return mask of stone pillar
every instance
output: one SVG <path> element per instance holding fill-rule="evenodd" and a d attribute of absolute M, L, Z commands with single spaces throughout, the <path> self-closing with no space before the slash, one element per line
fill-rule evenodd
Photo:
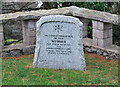
<path fill-rule="evenodd" d="M 83 36 L 84 38 L 88 36 L 87 35 L 88 23 L 87 19 L 83 18 L 80 18 L 80 20 L 83 24 Z"/>
<path fill-rule="evenodd" d="M 0 14 L 2 14 L 2 1 L 0 1 Z"/>
<path fill-rule="evenodd" d="M 4 45 L 3 42 L 4 38 L 3 33 L 3 28 L 2 21 L 0 21 L 0 51 L 1 51 Z"/>
<path fill-rule="evenodd" d="M 95 20 L 92 21 L 93 27 L 93 36 L 92 34 L 93 38 L 93 46 L 103 48 L 107 46 L 113 45 L 112 44 L 113 41 L 112 36 L 113 36 L 112 32 L 113 34 L 112 29 L 112 24 L 100 22 L 101 21 L 93 21 Z"/>
<path fill-rule="evenodd" d="M 26 45 L 34 45 L 36 41 L 36 30 L 35 26 L 36 22 L 35 20 L 27 20 L 29 21 L 24 21 L 22 22 L 23 34 L 23 44 Z"/>

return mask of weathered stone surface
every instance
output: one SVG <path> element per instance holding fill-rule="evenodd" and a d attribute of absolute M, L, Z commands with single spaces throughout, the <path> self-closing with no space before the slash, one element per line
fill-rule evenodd
<path fill-rule="evenodd" d="M 29 19 L 34 18 L 32 19 L 37 18 L 38 20 L 41 16 L 50 15 L 71 15 L 70 10 L 69 12 L 69 7 L 65 7 L 65 8 L 54 9 L 48 10 L 42 10 L 32 11 L 20 12 L 5 14 L 0 14 L 0 20 L 14 19 L 20 17 L 24 19 L 27 19 L 25 18 Z"/>
<path fill-rule="evenodd" d="M 110 56 L 111 59 L 117 59 L 117 54 L 113 53 L 111 53 Z"/>
<path fill-rule="evenodd" d="M 52 15 L 50 16 L 46 16 L 41 18 L 37 23 L 37 38 L 36 47 L 35 56 L 33 64 L 33 67 L 44 68 L 65 69 L 71 69 L 80 70 L 84 71 L 86 67 L 83 53 L 82 38 L 82 24 L 79 20 L 79 19 L 73 17 L 60 15 Z"/>
<path fill-rule="evenodd" d="M 23 35 L 23 43 L 26 45 L 34 45 L 36 40 L 35 36 L 36 38 L 36 30 L 35 23 L 36 25 L 36 20 L 31 20 L 29 21 L 22 21 Z"/>
<path fill-rule="evenodd" d="M 2 52 L 2 57 L 10 57 L 10 53 L 4 52 Z"/>
<path fill-rule="evenodd" d="M 2 50 L 3 46 L 3 36 L 4 38 L 3 33 L 3 28 L 2 21 L 0 21 L 0 52 Z"/>
<path fill-rule="evenodd" d="M 106 49 L 94 48 L 90 46 L 84 46 L 85 50 L 87 51 L 89 49 L 92 53 L 92 51 L 98 55 L 101 56 L 99 55 L 106 57 L 104 58 L 108 60 L 112 59 L 116 60 L 120 60 L 120 53 L 116 53 L 111 51 L 107 51 Z M 87 50 L 86 50 L 86 49 L 87 49 Z"/>
<path fill-rule="evenodd" d="M 120 54 L 117 54 L 117 59 L 120 60 Z"/>
<path fill-rule="evenodd" d="M 103 52 L 103 56 L 108 56 L 107 52 Z"/>
<path fill-rule="evenodd" d="M 2 2 L 0 0 L 0 14 L 2 14 Z"/>
<path fill-rule="evenodd" d="M 37 0 L 35 1 L 37 2 L 21 2 L 23 1 L 19 2 L 21 1 L 17 2 L 3 2 L 2 5 L 2 13 L 11 13 L 19 11 L 23 11 L 28 10 L 26 11 L 31 10 L 35 10 L 39 8 L 37 7 L 39 3 L 38 4 Z"/>
<path fill-rule="evenodd" d="M 96 51 L 97 55 L 102 55 L 103 51 L 99 49 L 98 51 L 97 49 L 97 53 Z"/>
<path fill-rule="evenodd" d="M 92 21 L 93 25 L 93 37 L 102 39 L 106 39 L 111 37 L 111 39 L 113 35 L 111 34 L 113 34 L 112 29 L 112 24 L 105 23 L 97 21 Z"/>
<path fill-rule="evenodd" d="M 36 31 L 34 30 L 30 30 L 29 35 L 29 36 L 34 37 L 36 36 Z"/>
<path fill-rule="evenodd" d="M 2 57 L 9 57 L 18 56 L 22 55 L 22 53 L 20 49 L 16 49 L 14 50 L 3 51 L 2 53 Z"/>
<path fill-rule="evenodd" d="M 3 42 L 0 41 L 0 52 L 2 50 L 3 46 Z"/>
<path fill-rule="evenodd" d="M 37 18 L 37 19 L 40 18 L 40 16 L 51 15 L 71 15 L 85 18 L 97 20 L 103 22 L 105 22 L 115 24 L 120 25 L 120 21 L 119 20 L 120 16 L 118 15 L 105 12 L 98 11 L 86 9 L 87 8 L 80 8 L 73 6 L 69 7 L 66 7 L 57 9 L 45 10 L 30 11 L 28 12 L 19 12 L 7 14 L 0 14 L 0 20 L 12 19 L 17 18 L 21 16 L 25 19 L 25 17 L 29 17 L 26 19 Z"/>
<path fill-rule="evenodd" d="M 3 32 L 3 28 L 2 21 L 0 21 L 0 32 Z"/>
<path fill-rule="evenodd" d="M 114 36 L 111 34 L 113 34 L 112 31 L 112 29 L 108 30 L 101 30 L 93 29 L 93 37 L 100 38 L 104 38 L 102 39 L 107 38 Z"/>
<path fill-rule="evenodd" d="M 19 19 L 10 19 L 12 20 L 7 20 L 3 21 L 3 26 L 4 30 L 5 38 L 10 38 L 19 40 L 23 39 L 22 34 L 23 36 L 22 31 L 22 27 L 21 20 Z"/>
<path fill-rule="evenodd" d="M 112 26 L 114 25 L 107 23 L 104 24 L 104 29 L 110 29 L 108 30 L 112 29 Z"/>
<path fill-rule="evenodd" d="M 97 49 L 95 48 L 91 48 L 94 53 L 96 53 Z"/>
<path fill-rule="evenodd" d="M 20 49 L 17 48 L 15 49 L 11 49 L 11 50 L 9 49 L 9 51 L 8 50 L 5 50 L 3 49 L 3 51 L 0 51 L 0 57 L 9 57 L 9 56 L 14 56 L 14 55 L 11 55 L 11 51 L 16 52 L 16 49 L 17 49 L 18 55 L 15 56 L 19 56 L 19 55 L 25 55 L 25 54 L 33 54 L 35 49 L 34 48 L 36 47 L 34 45 L 26 47 L 25 45 L 24 47 L 20 47 Z M 84 49 L 86 49 L 87 48 L 88 49 L 88 48 L 91 49 L 92 51 L 97 54 L 97 50 L 102 50 L 103 54 L 102 54 L 106 59 L 115 59 L 115 60 L 120 60 L 120 54 L 118 52 L 116 53 L 116 51 L 113 51 L 111 50 L 111 51 L 107 51 L 106 49 L 103 50 L 103 49 L 94 48 L 90 46 L 84 46 Z M 23 48 L 26 48 L 27 51 L 25 51 L 23 52 Z M 31 52 L 28 52 L 28 51 L 31 51 Z M 30 49 L 30 48 L 32 48 Z M 18 51 L 18 50 L 20 50 Z M 20 54 L 19 53 L 20 52 Z M 114 55 L 114 54 L 116 54 Z M 18 46 L 17 47 L 18 47 Z M 28 50 L 27 49 L 28 49 Z M 15 53 L 16 54 L 16 53 Z M 111 54 L 112 54 L 112 55 Z M 110 56 L 111 55 L 111 56 Z M 113 57 L 114 56 L 114 57 Z"/>
<path fill-rule="evenodd" d="M 21 51 L 20 50 L 16 50 L 14 51 L 10 51 L 10 56 L 20 56 L 21 55 Z"/>
<path fill-rule="evenodd" d="M 83 36 L 84 38 L 87 37 L 88 24 L 88 20 L 84 18 L 80 18 L 80 20 L 83 24 Z"/>
<path fill-rule="evenodd" d="M 98 44 L 98 38 L 94 37 L 93 36 L 92 43 L 93 47 L 96 46 L 97 48 Z"/>
<path fill-rule="evenodd" d="M 93 53 L 93 50 L 90 48 L 85 48 L 86 51 L 90 53 Z"/>
<path fill-rule="evenodd" d="M 106 29 L 104 27 L 104 23 L 100 21 L 97 21 L 97 29 L 100 30 Z"/>
<path fill-rule="evenodd" d="M 36 37 L 32 37 L 34 36 L 30 37 L 30 40 L 29 45 L 33 45 L 37 42 L 34 41 L 36 41 Z"/>
<path fill-rule="evenodd" d="M 8 46 L 6 47 L 5 45 L 5 49 L 4 49 L 1 51 L 0 51 L 2 55 L 2 57 L 11 57 L 15 56 L 13 57 L 18 56 L 29 54 L 33 54 L 35 51 L 35 45 L 23 46 L 25 45 L 16 45 L 14 46 L 12 47 Z M 12 48 L 14 47 L 14 49 Z"/>
<path fill-rule="evenodd" d="M 35 11 L 25 12 L 20 12 L 8 14 L 0 14 L 0 20 L 4 19 L 3 20 L 5 19 L 16 18 L 17 18 L 21 16 L 24 18 L 29 19 L 37 19 L 44 15 L 55 14 L 61 14 L 68 15 L 72 15 L 74 10 L 71 11 L 71 9 L 70 11 L 71 7 L 67 7 L 67 8 L 54 9 L 50 10 L 41 10 L 37 11 L 39 10 Z M 105 25 L 107 26 L 104 26 L 104 29 L 107 29 L 105 30 L 109 29 L 108 34 L 106 31 L 107 34 L 105 35 L 109 36 L 113 36 L 111 34 L 112 30 L 111 32 L 112 28 L 111 30 L 111 24 L 106 25 L 108 24 L 106 23 Z M 106 22 L 104 20 L 100 20 L 99 17 L 98 18 L 98 22 L 99 20 L 102 22 L 99 22 L 103 24 L 103 22 Z M 91 16 L 88 14 L 86 14 L 84 11 L 83 14 L 85 13 L 86 15 L 83 15 L 84 17 L 82 18 L 87 18 L 85 16 L 87 15 L 87 16 Z M 114 18 L 119 18 L 120 20 L 120 16 L 118 15 L 117 15 L 113 17 L 116 17 Z M 109 16 L 108 18 L 110 19 L 107 19 L 107 20 L 111 19 L 109 20 L 115 20 Z M 115 22 L 112 23 L 119 24 L 120 24 L 120 22 L 115 23 Z M 82 14 L 81 12 L 80 18 L 82 16 Z M 105 41 L 109 43 L 109 38 L 108 41 Z M 111 49 L 110 47 L 110 51 L 115 52 L 111 50 Z M 92 17 L 95 15 L 93 13 Z M 106 17 L 106 13 L 105 12 L 105 17 Z M 96 16 L 101 16 L 102 15 L 98 15 Z M 91 13 L 91 9 L 89 12 Z M 102 13 L 98 11 L 100 14 Z M 95 38 L 92 39 L 96 39 L 97 42 L 97 39 Z M 109 14 L 111 15 L 114 16 L 112 15 L 114 14 Z M 81 9 L 79 8 L 78 8 L 79 10 Z M 103 13 L 104 15 L 104 12 L 102 12 Z M 91 17 L 89 17 L 90 18 L 91 20 Z M 111 23 L 113 22 L 108 22 Z M 0 31 L 1 33 L 1 28 Z M 16 34 L 15 37 L 17 36 Z M 1 46 L 1 41 L 0 44 Z M 97 44 L 99 43 L 94 43 Z M 97 27 L 96 29 L 98 29 Z M 108 46 L 107 44 L 106 46 Z M 79 15 L 79 12 L 78 13 Z"/>
<path fill-rule="evenodd" d="M 0 33 L 0 42 L 4 41 L 3 40 L 3 33 Z"/>
<path fill-rule="evenodd" d="M 77 16 L 90 19 L 98 20 L 98 21 L 110 23 L 115 24 L 120 24 L 119 17 L 119 15 L 109 13 L 105 12 L 98 11 L 86 9 L 87 8 L 80 8 L 73 6 L 71 6 L 71 9 L 70 9 L 73 15 L 73 16 Z"/>
<path fill-rule="evenodd" d="M 112 33 L 112 24 L 105 23 L 101 22 L 92 20 L 94 21 L 92 21 L 93 25 L 93 36 L 92 34 L 93 38 L 93 46 L 103 47 L 102 48 L 109 46 L 107 45 L 112 45 L 113 40 L 112 37 L 113 36 Z M 107 26 L 108 26 L 108 27 L 107 28 Z"/>
<path fill-rule="evenodd" d="M 27 47 L 23 48 L 23 52 L 24 56 L 26 54 L 33 54 L 35 51 L 35 47 L 33 46 L 29 47 Z"/>

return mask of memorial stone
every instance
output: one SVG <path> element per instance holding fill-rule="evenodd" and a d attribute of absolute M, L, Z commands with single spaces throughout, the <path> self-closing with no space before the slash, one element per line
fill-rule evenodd
<path fill-rule="evenodd" d="M 37 27 L 36 34 L 36 42 L 35 55 L 33 65 L 34 69 L 35 67 L 40 68 L 45 68 L 62 69 L 67 69 L 82 70 L 82 71 L 86 70 L 86 66 L 84 56 L 83 49 L 82 32 L 82 27 L 83 25 L 78 18 L 73 17 L 69 16 L 57 15 L 52 15 L 48 16 L 45 16 L 40 18 L 40 19 L 36 24 L 36 29 Z"/>

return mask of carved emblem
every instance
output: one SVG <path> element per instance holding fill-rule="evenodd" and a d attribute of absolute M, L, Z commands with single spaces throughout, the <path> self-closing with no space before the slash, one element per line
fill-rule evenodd
<path fill-rule="evenodd" d="M 55 25 L 55 32 L 56 30 L 59 34 L 60 31 L 62 31 L 63 26 L 59 25 Z"/>

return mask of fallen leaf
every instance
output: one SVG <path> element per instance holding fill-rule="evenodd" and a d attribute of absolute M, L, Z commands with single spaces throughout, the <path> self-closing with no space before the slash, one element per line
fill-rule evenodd
<path fill-rule="evenodd" d="M 27 66 L 24 67 L 26 68 L 32 68 L 32 66 L 31 65 L 27 65 Z"/>

